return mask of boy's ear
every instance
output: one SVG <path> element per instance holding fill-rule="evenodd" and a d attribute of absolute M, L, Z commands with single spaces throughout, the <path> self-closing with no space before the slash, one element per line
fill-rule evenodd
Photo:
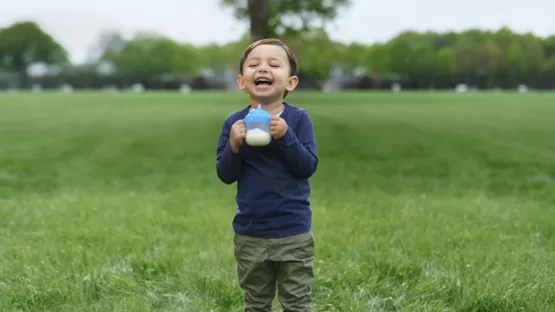
<path fill-rule="evenodd" d="M 298 76 L 294 75 L 289 77 L 288 83 L 286 87 L 286 90 L 289 92 L 293 91 L 297 86 L 299 81 L 299 80 Z"/>
<path fill-rule="evenodd" d="M 242 90 L 244 90 L 245 86 L 244 81 L 244 77 L 243 79 L 242 75 L 238 75 L 237 79 L 238 87 Z"/>

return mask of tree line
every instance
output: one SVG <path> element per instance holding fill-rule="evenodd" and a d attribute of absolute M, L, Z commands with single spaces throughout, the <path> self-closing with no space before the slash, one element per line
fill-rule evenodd
<path fill-rule="evenodd" d="M 425 32 L 405 31 L 386 42 L 368 44 L 353 42 L 347 44 L 332 40 L 322 27 L 313 27 L 297 32 L 273 34 L 287 43 L 294 51 L 299 59 L 300 71 L 306 88 L 318 88 L 327 82 L 346 88 L 389 88 L 393 82 L 400 83 L 404 89 L 452 88 L 461 83 L 480 88 L 515 88 L 522 83 L 533 88 L 555 88 L 555 35 L 543 38 L 530 33 L 517 33 L 508 28 L 489 30 L 471 29 L 459 32 Z M 107 32 L 100 34 L 90 51 L 90 59 L 84 64 L 72 64 L 66 49 L 49 34 L 32 21 L 22 21 L 0 30 L 0 88 L 29 86 L 38 83 L 45 87 L 58 88 L 65 83 L 77 88 L 100 88 L 110 85 L 122 88 L 140 83 L 148 89 L 176 89 L 186 82 L 196 88 L 224 88 L 229 81 L 233 81 L 238 71 L 239 58 L 243 50 L 253 39 L 252 33 L 246 33 L 236 41 L 225 44 L 209 44 L 197 46 L 187 43 L 178 42 L 159 34 L 141 33 L 132 38 L 125 38 L 117 32 Z M 41 63 L 46 70 L 42 76 L 29 75 L 29 67 Z"/>

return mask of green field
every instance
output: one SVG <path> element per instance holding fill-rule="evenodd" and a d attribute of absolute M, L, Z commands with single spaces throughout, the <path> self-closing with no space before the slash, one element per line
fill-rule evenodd
<path fill-rule="evenodd" d="M 315 311 L 500 311 L 555 311 L 555 94 L 353 93 L 338 94 L 296 93 L 287 98 L 294 104 L 306 108 L 313 119 L 321 164 L 312 180 L 316 253 Z M 243 298 L 237 285 L 233 254 L 231 221 L 235 211 L 234 187 L 221 184 L 215 173 L 216 144 L 223 121 L 229 113 L 246 106 L 245 94 L 0 94 L 0 311 L 134 311 L 240 312 Z"/>

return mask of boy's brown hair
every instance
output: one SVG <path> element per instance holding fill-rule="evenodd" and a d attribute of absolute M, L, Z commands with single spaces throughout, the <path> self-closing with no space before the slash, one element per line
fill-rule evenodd
<path fill-rule="evenodd" d="M 267 39 L 262 39 L 254 42 L 247 47 L 244 51 L 241 58 L 240 63 L 240 74 L 243 75 L 243 69 L 245 61 L 248 56 L 255 47 L 262 45 L 273 45 L 282 47 L 286 52 L 288 57 L 290 69 L 290 76 L 293 76 L 297 74 L 298 66 L 297 60 L 295 55 L 293 52 L 285 43 L 278 39 L 272 38 L 265 38 Z M 289 91 L 285 91 L 284 98 L 287 96 L 288 92 Z"/>
<path fill-rule="evenodd" d="M 293 76 L 297 74 L 298 67 L 297 60 L 295 55 L 292 51 L 285 43 L 278 39 L 270 38 L 262 39 L 254 42 L 247 47 L 243 53 L 240 62 L 240 73 L 243 74 L 243 67 L 246 59 L 253 49 L 261 45 L 273 45 L 282 47 L 286 52 L 288 57 L 290 68 L 290 76 Z"/>

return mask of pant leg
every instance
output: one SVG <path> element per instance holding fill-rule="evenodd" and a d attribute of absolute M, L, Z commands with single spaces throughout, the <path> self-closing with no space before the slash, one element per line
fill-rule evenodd
<path fill-rule="evenodd" d="M 270 246 L 271 250 L 270 256 L 276 270 L 278 289 L 278 298 L 283 308 L 284 312 L 312 312 L 312 285 L 315 277 L 313 265 L 314 259 L 314 238 L 312 232 L 311 232 L 273 240 Z"/>
<path fill-rule="evenodd" d="M 234 238 L 234 250 L 237 266 L 238 281 L 240 286 L 244 293 L 244 312 L 271 312 L 272 306 L 272 302 L 275 297 L 276 289 L 276 277 L 274 269 L 272 265 L 268 260 L 268 240 L 240 235 L 236 234 Z"/>

